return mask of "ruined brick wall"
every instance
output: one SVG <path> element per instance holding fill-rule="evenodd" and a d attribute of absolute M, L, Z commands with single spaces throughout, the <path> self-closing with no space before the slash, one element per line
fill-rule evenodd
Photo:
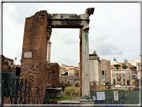
<path fill-rule="evenodd" d="M 46 68 L 47 62 L 46 64 L 47 46 L 47 37 L 46 39 L 47 26 L 48 22 L 47 21 L 47 15 L 48 17 L 47 11 L 42 11 L 35 13 L 34 16 L 33 16 L 26 18 L 25 25 L 24 33 L 23 44 L 22 51 L 21 66 L 21 70 L 20 79 L 24 79 L 27 80 L 33 84 L 37 85 L 37 86 L 42 88 L 45 89 L 46 83 Z M 45 91 L 40 90 L 41 100 L 42 102 L 44 95 Z M 23 55 L 27 52 L 31 52 L 32 55 L 26 55 L 26 57 Z"/>
<path fill-rule="evenodd" d="M 13 62 L 13 60 L 5 57 L 4 55 L 0 55 L 0 62 L 1 68 L 0 66 L 1 70 L 1 71 L 5 71 L 8 72 L 6 71 L 11 72 L 16 72 L 16 65 L 11 65 L 8 63 L 10 62 L 14 63 Z M 9 62 L 8 62 L 7 60 L 9 60 Z"/>
<path fill-rule="evenodd" d="M 47 84 L 52 84 L 52 88 L 60 87 L 59 86 L 59 64 L 57 63 L 49 63 L 47 67 Z"/>
<path fill-rule="evenodd" d="M 59 82 L 62 83 L 68 83 L 69 82 L 73 87 L 75 85 L 75 81 L 78 80 L 79 82 L 80 78 L 77 76 L 70 76 L 66 75 L 68 76 L 60 76 L 59 78 Z"/>
<path fill-rule="evenodd" d="M 59 81 L 61 83 L 67 83 L 69 80 L 69 76 L 67 75 L 63 76 L 60 76 Z"/>

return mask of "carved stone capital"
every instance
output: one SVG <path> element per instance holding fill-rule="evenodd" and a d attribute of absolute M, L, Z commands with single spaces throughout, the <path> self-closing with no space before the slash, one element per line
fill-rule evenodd
<path fill-rule="evenodd" d="M 47 26 L 47 30 L 46 35 L 47 40 L 49 40 L 51 36 L 52 29 L 51 26 Z"/>
<path fill-rule="evenodd" d="M 48 32 L 46 32 L 46 36 L 47 40 L 49 40 L 51 36 L 52 35 Z"/>
<path fill-rule="evenodd" d="M 87 8 L 85 12 L 85 14 L 88 14 L 89 16 L 94 13 L 94 9 L 96 8 Z"/>
<path fill-rule="evenodd" d="M 85 25 L 84 24 L 83 30 L 85 31 L 89 31 L 89 24 Z"/>
<path fill-rule="evenodd" d="M 49 41 L 48 42 L 48 43 L 50 47 L 52 43 Z"/>

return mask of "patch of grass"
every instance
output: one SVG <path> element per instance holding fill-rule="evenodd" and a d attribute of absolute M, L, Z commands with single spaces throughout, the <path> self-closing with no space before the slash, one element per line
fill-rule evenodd
<path fill-rule="evenodd" d="M 55 98 L 50 98 L 51 102 L 53 100 L 59 101 L 70 100 L 72 99 L 72 96 L 63 96 L 59 98 L 57 98 L 53 99 Z"/>
<path fill-rule="evenodd" d="M 64 95 L 69 96 L 76 96 L 80 95 L 80 88 L 79 87 L 75 87 L 71 86 L 72 87 L 66 87 L 64 91 Z"/>

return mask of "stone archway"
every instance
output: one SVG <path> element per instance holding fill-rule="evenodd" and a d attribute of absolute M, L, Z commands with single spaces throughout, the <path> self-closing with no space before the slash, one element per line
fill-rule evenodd
<path fill-rule="evenodd" d="M 50 47 L 48 43 L 50 43 L 50 38 L 52 30 L 52 28 L 79 28 L 80 30 L 80 36 L 79 34 L 80 42 L 80 95 L 83 96 L 90 96 L 90 80 L 89 65 L 89 43 L 88 38 L 89 24 L 89 20 L 90 22 L 89 16 L 94 13 L 94 8 L 87 8 L 84 14 L 76 15 L 78 14 L 50 14 L 46 12 L 48 11 L 40 11 L 36 13 L 32 16 L 26 18 L 25 25 L 23 43 L 21 61 L 21 70 L 20 79 L 25 79 L 30 82 L 33 83 L 42 88 L 45 89 L 46 83 L 45 78 L 46 80 L 46 69 L 47 61 L 46 62 L 47 56 L 47 45 Z M 45 97 L 44 96 L 44 92 L 40 92 L 41 98 Z M 49 63 L 51 59 L 48 59 Z"/>

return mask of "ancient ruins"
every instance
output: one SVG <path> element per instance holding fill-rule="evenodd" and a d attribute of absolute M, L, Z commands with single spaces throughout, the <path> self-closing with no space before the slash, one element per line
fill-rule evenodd
<path fill-rule="evenodd" d="M 89 23 L 90 19 L 89 18 L 94 12 L 94 8 L 87 8 L 84 14 L 76 15 L 78 14 L 51 14 L 46 12 L 48 11 L 44 10 L 40 11 L 36 13 L 30 17 L 27 17 L 25 21 L 25 25 L 23 43 L 22 51 L 21 66 L 21 70 L 20 79 L 25 79 L 30 82 L 33 83 L 42 88 L 45 89 L 47 84 L 46 77 L 47 62 L 50 63 L 50 51 L 51 45 L 50 40 L 52 29 L 53 28 L 76 28 L 80 29 L 80 36 L 79 34 L 80 42 L 80 95 L 83 96 L 90 96 L 90 82 L 89 63 L 89 42 L 88 37 L 89 27 Z M 42 99 L 43 98 L 45 93 L 46 92 L 40 91 L 40 95 Z M 48 59 L 47 56 L 47 47 L 49 48 L 48 51 Z"/>

